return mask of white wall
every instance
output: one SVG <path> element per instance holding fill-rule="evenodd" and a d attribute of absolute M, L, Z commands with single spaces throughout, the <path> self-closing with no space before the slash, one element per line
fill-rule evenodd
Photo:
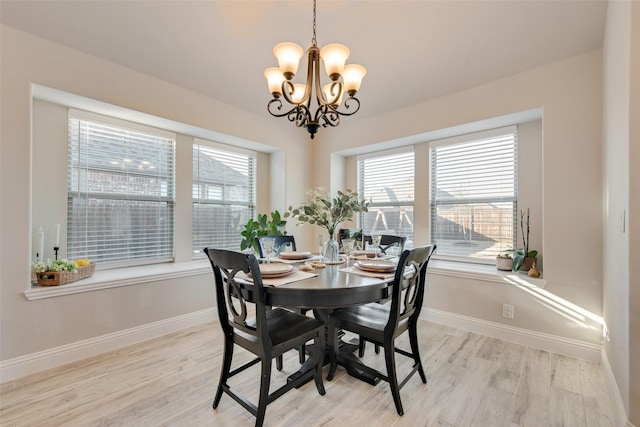
<path fill-rule="evenodd" d="M 640 162 L 640 129 L 637 119 L 640 113 L 640 85 L 638 77 L 640 70 L 640 8 L 637 3 L 624 1 L 609 2 L 604 47 L 604 92 L 603 125 L 604 203 L 605 207 L 603 264 L 604 268 L 603 311 L 609 335 L 604 343 L 606 354 L 615 378 L 628 420 L 636 425 L 640 424 L 640 258 L 637 250 L 640 246 L 640 175 L 637 166 Z"/>

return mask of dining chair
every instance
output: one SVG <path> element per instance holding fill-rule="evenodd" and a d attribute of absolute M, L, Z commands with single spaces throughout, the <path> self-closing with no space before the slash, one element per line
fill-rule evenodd
<path fill-rule="evenodd" d="M 256 427 L 263 425 L 267 405 L 288 391 L 301 385 L 313 378 L 320 396 L 325 394 L 322 376 L 324 355 L 325 329 L 322 321 L 279 308 L 270 309 L 265 302 L 265 294 L 258 262 L 254 255 L 219 249 L 207 248 L 203 249 L 209 258 L 214 274 L 218 317 L 224 334 L 224 353 L 220 378 L 212 407 L 216 409 L 224 392 L 256 417 Z M 269 394 L 272 366 L 272 359 L 292 349 L 298 348 L 309 340 L 314 340 L 314 349 L 312 354 L 313 368 Z M 228 382 L 231 378 L 257 363 L 261 364 L 259 395 L 257 406 L 234 390 Z M 232 370 L 231 368 L 234 348 L 237 345 L 254 354 L 256 358 Z M 251 275 L 252 284 L 239 282 L 237 277 L 240 272 Z M 255 310 L 255 316 L 249 318 L 247 314 L 250 310 L 252 305 Z"/>
<path fill-rule="evenodd" d="M 254 238 L 256 239 L 257 245 L 259 249 L 259 254 L 261 258 L 265 257 L 261 243 L 261 239 L 268 237 L 275 238 L 274 247 L 274 251 L 276 256 L 286 246 L 290 246 L 292 251 L 296 251 L 297 250 L 295 241 L 295 237 L 292 235 L 267 235 Z"/>
<path fill-rule="evenodd" d="M 398 247 L 397 253 L 400 254 L 404 251 L 404 247 L 406 242 L 406 237 L 402 236 L 391 235 L 381 234 L 380 248 L 381 252 L 385 254 L 388 249 L 392 247 Z M 372 245 L 372 235 L 364 235 L 364 241 Z"/>
<path fill-rule="evenodd" d="M 365 365 L 364 371 L 389 383 L 397 412 L 400 416 L 404 413 L 400 396 L 400 390 L 417 371 L 423 383 L 427 382 L 420 357 L 417 332 L 417 323 L 423 302 L 427 264 L 436 246 L 428 245 L 404 251 L 401 255 L 391 288 L 391 305 L 374 303 L 337 309 L 330 314 L 327 321 L 330 365 L 327 380 L 331 381 L 335 374 L 337 363 L 338 329 L 352 332 L 383 347 L 385 355 L 386 374 Z M 396 370 L 395 353 L 414 359 L 412 369 L 400 383 Z M 411 352 L 395 347 L 395 339 L 405 332 L 409 334 Z"/>
<path fill-rule="evenodd" d="M 403 236 L 389 235 L 382 234 L 380 241 L 380 249 L 382 253 L 387 254 L 386 252 L 389 248 L 393 247 L 397 247 L 397 253 L 400 254 L 404 251 L 404 247 L 406 242 L 406 237 Z M 360 338 L 359 343 L 359 357 L 363 357 L 365 353 L 366 340 Z M 372 244 L 372 235 L 365 235 L 364 238 L 365 242 Z M 376 344 L 375 349 L 376 354 L 379 354 L 380 350 L 380 346 Z"/>

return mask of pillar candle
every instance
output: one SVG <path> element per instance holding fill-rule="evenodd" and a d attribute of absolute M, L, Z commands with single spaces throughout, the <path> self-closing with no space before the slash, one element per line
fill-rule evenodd
<path fill-rule="evenodd" d="M 41 227 L 38 227 L 38 259 L 43 261 L 44 257 L 44 233 Z"/>
<path fill-rule="evenodd" d="M 60 224 L 56 224 L 56 232 L 55 247 L 59 247 L 60 235 Z"/>

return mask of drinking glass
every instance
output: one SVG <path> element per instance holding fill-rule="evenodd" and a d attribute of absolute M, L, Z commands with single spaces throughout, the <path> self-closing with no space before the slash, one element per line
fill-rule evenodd
<path fill-rule="evenodd" d="M 355 240 L 353 239 L 343 239 L 342 241 L 343 247 L 343 251 L 347 257 L 347 269 L 349 268 L 349 264 L 350 256 L 353 250 L 354 250 Z"/>
<path fill-rule="evenodd" d="M 266 256 L 266 263 L 270 263 L 271 254 L 275 251 L 274 250 L 275 238 L 270 237 L 260 238 L 260 242 L 262 246 L 263 251 Z"/>
<path fill-rule="evenodd" d="M 324 253 L 323 255 L 324 250 L 325 240 L 325 235 L 323 234 L 317 234 L 316 236 L 318 247 L 319 245 L 319 254 L 322 261 L 324 258 Z"/>
<path fill-rule="evenodd" d="M 372 235 L 372 246 L 377 248 L 380 249 L 381 241 L 381 235 Z M 375 255 L 376 259 L 378 256 L 378 251 L 376 250 L 374 255 Z"/>

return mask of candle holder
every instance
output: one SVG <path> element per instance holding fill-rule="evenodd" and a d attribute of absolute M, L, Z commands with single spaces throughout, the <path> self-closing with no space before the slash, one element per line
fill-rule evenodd
<path fill-rule="evenodd" d="M 59 248 L 58 246 L 54 246 L 54 252 L 55 260 L 58 260 L 58 254 Z"/>

